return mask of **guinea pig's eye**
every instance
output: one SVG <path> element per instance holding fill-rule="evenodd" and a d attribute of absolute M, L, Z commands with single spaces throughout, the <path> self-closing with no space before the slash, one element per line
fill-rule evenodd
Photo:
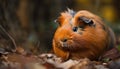
<path fill-rule="evenodd" d="M 78 28 L 79 27 L 73 27 L 72 31 L 73 30 L 75 32 L 77 32 Z"/>

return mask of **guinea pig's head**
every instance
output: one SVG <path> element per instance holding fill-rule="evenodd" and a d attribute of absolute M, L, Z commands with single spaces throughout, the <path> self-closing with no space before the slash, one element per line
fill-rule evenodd
<path fill-rule="evenodd" d="M 84 10 L 82 11 L 80 11 L 76 13 L 74 11 L 70 10 L 69 11 L 61 13 L 61 15 L 56 21 L 59 25 L 54 35 L 53 42 L 53 49 L 55 53 L 56 55 L 57 53 L 57 55 L 62 57 L 62 54 L 59 53 L 61 52 L 59 52 L 60 51 L 63 52 L 62 51 L 67 54 L 67 59 L 69 55 L 71 59 L 72 57 L 77 56 L 79 58 L 87 57 L 90 58 L 95 58 L 102 54 L 105 50 L 106 46 L 107 48 L 107 43 L 108 39 L 106 29 L 107 31 L 107 28 L 99 17 L 89 12 Z M 58 49 L 60 50 L 58 51 Z"/>

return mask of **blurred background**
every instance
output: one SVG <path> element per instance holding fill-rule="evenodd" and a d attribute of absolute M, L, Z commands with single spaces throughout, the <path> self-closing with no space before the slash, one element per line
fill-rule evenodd
<path fill-rule="evenodd" d="M 12 45 L 15 45 L 19 47 L 23 47 L 25 49 L 30 52 L 37 53 L 47 52 L 51 50 L 52 46 L 52 39 L 55 31 L 57 27 L 57 25 L 54 21 L 60 14 L 62 12 L 66 10 L 67 10 L 67 8 L 73 9 L 75 11 L 83 10 L 87 10 L 92 12 L 103 18 L 107 25 L 108 24 L 114 31 L 117 39 L 117 43 L 119 46 L 120 40 L 120 0 L 0 0 L 0 47 L 4 47 L 8 49 L 10 48 L 14 48 L 16 47 Z M 9 35 L 10 37 L 7 36 Z"/>

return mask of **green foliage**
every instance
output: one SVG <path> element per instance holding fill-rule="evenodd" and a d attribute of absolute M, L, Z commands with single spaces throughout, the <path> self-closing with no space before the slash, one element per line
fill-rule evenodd
<path fill-rule="evenodd" d="M 120 43 L 117 47 L 120 52 Z"/>

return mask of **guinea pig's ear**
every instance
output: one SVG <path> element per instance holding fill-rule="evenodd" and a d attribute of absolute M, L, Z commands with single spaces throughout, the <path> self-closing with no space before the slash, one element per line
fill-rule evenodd
<path fill-rule="evenodd" d="M 94 24 L 93 20 L 83 16 L 81 16 L 81 18 L 80 16 L 78 20 L 81 21 L 90 26 L 94 25 Z"/>
<path fill-rule="evenodd" d="M 54 22 L 59 24 L 59 26 L 61 26 L 63 21 L 63 18 L 61 16 L 59 17 L 55 20 L 54 21 Z"/>

